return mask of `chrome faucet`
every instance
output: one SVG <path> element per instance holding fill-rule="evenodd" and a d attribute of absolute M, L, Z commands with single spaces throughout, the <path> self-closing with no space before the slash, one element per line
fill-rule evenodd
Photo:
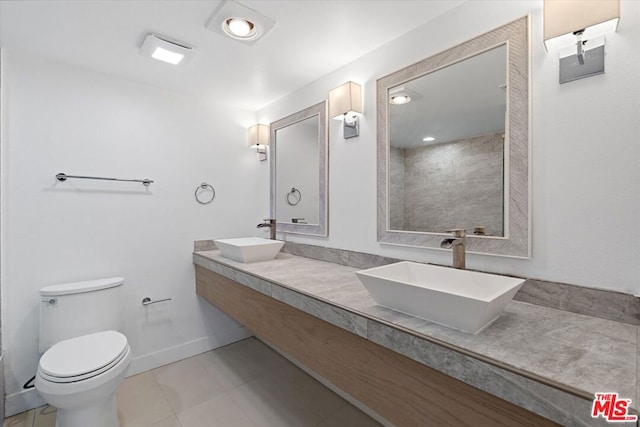
<path fill-rule="evenodd" d="M 452 238 L 447 238 L 441 241 L 440 247 L 444 249 L 453 249 L 453 267 L 459 269 L 465 269 L 465 229 L 453 229 L 451 230 L 447 230 L 447 232 L 452 233 Z"/>
<path fill-rule="evenodd" d="M 261 228 L 268 227 L 270 228 L 270 239 L 275 240 L 276 240 L 276 219 L 264 219 L 264 222 L 257 225 L 257 228 Z"/>

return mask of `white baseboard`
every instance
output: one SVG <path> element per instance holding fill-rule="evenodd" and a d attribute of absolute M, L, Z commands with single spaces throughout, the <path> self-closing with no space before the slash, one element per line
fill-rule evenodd
<path fill-rule="evenodd" d="M 23 390 L 17 393 L 9 394 L 5 396 L 5 416 L 8 417 L 46 404 L 34 387 L 27 390 Z"/>
<path fill-rule="evenodd" d="M 133 358 L 127 376 L 131 376 L 211 350 L 246 338 L 253 336 L 253 333 L 244 327 L 240 327 L 222 332 L 214 336 L 209 336 L 155 352 Z M 26 390 L 5 396 L 5 416 L 7 417 L 47 404 L 33 387 L 32 389 Z"/>
<path fill-rule="evenodd" d="M 242 326 L 222 332 L 214 336 L 210 336 L 144 355 L 134 357 L 126 377 L 134 375 L 199 354 L 253 336 L 252 332 Z"/>

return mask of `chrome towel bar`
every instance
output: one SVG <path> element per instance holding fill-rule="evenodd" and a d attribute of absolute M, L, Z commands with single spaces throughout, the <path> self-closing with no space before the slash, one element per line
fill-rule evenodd
<path fill-rule="evenodd" d="M 65 181 L 70 178 L 75 179 L 82 179 L 105 180 L 113 181 L 136 182 L 141 182 L 144 186 L 148 186 L 155 181 L 147 178 L 141 179 L 124 179 L 104 177 L 83 176 L 73 175 L 68 175 L 64 173 L 58 173 L 55 177 L 60 181 Z"/>

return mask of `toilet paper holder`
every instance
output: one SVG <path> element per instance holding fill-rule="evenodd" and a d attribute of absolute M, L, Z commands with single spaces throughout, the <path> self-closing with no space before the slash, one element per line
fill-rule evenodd
<path fill-rule="evenodd" d="M 173 299 L 171 298 L 167 298 L 153 301 L 150 297 L 144 297 L 142 301 L 142 305 L 145 306 L 149 305 L 163 302 L 170 301 Z"/>

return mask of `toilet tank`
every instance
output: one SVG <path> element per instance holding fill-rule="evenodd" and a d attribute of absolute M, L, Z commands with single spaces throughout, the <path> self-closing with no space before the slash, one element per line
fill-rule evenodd
<path fill-rule="evenodd" d="M 43 353 L 59 341 L 91 333 L 109 330 L 120 331 L 122 324 L 122 300 L 121 296 L 124 279 L 120 277 L 84 281 L 44 287 L 40 291 L 39 352 Z"/>

